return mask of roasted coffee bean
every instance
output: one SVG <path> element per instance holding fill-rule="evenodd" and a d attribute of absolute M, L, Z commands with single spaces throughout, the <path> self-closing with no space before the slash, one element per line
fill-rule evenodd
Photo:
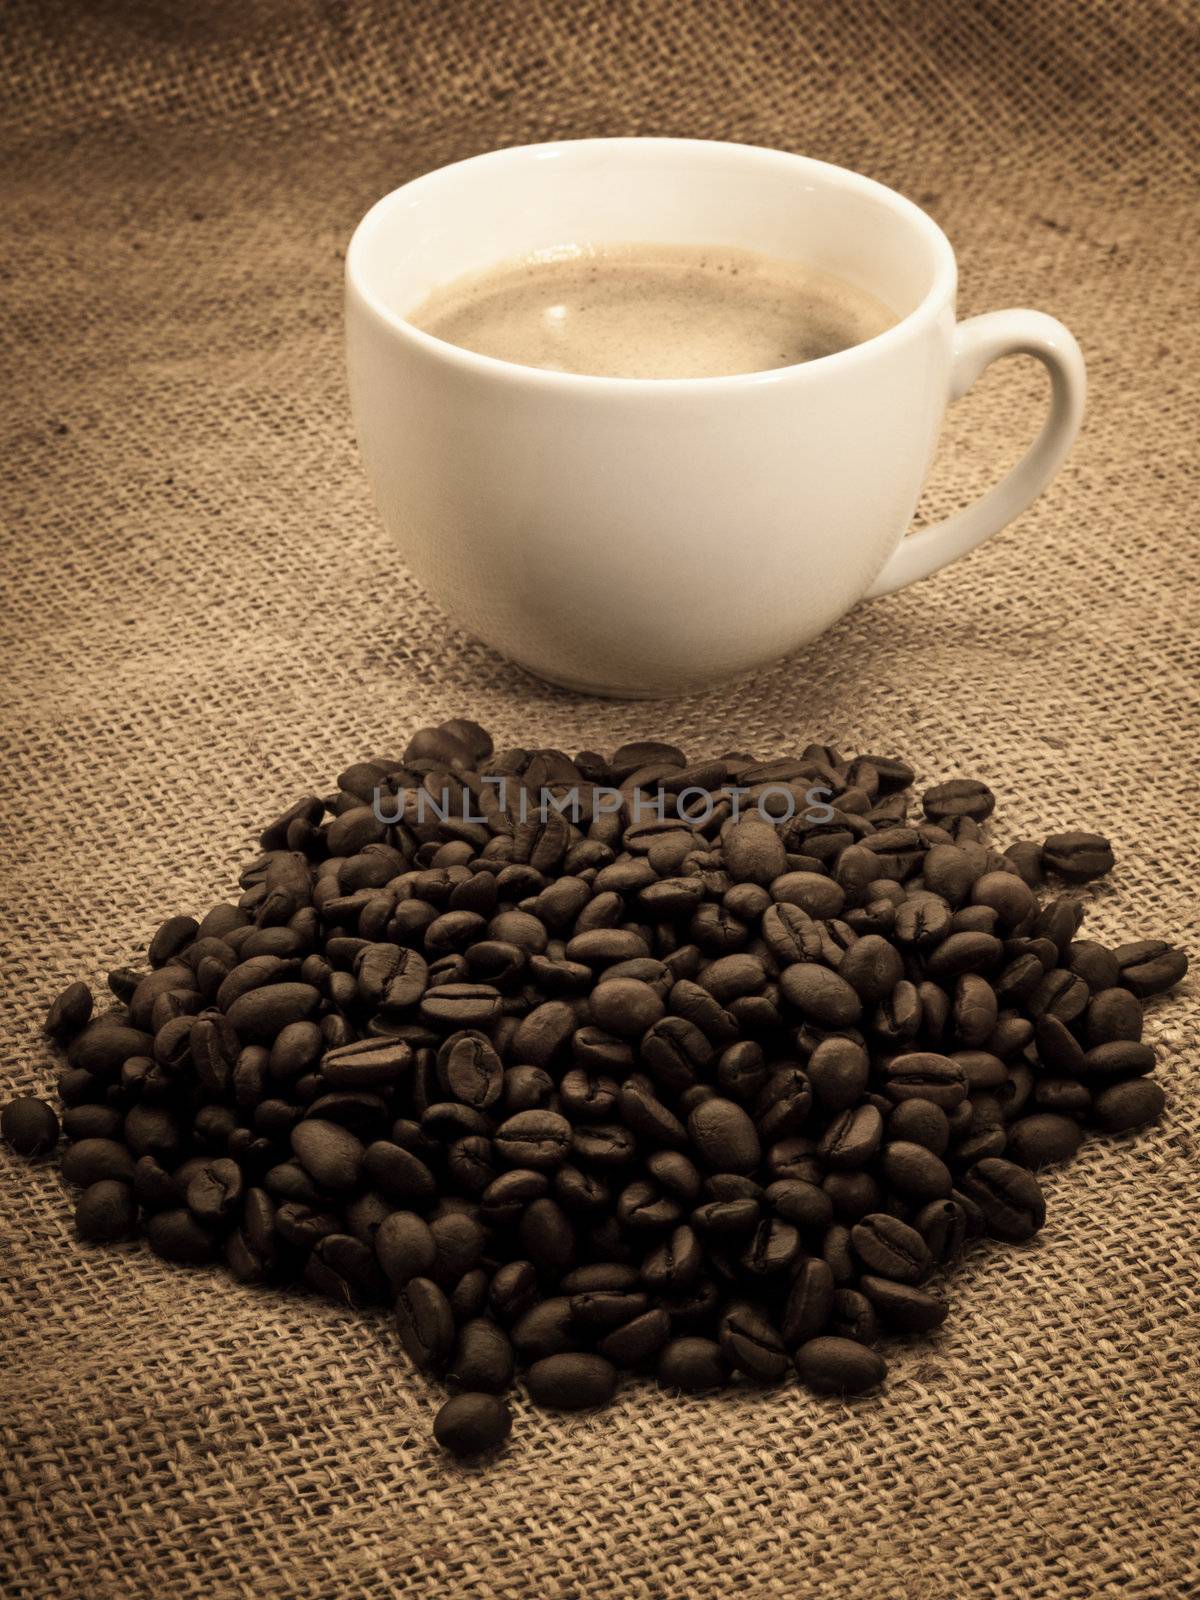
<path fill-rule="evenodd" d="M 147 1221 L 146 1233 L 151 1249 L 164 1260 L 189 1264 L 199 1264 L 212 1260 L 217 1251 L 218 1234 L 184 1207 L 155 1212 Z"/>
<path fill-rule="evenodd" d="M 687 1120 L 687 1130 L 694 1150 L 703 1164 L 713 1170 L 724 1172 L 746 1173 L 753 1171 L 761 1159 L 761 1147 L 757 1130 L 744 1109 L 731 1100 L 714 1097 L 702 1102 L 691 1111 Z"/>
<path fill-rule="evenodd" d="M 1030 1171 L 1005 1159 L 989 1158 L 978 1161 L 961 1178 L 959 1186 L 963 1194 L 975 1203 L 982 1213 L 989 1231 L 1004 1239 L 1019 1241 L 1031 1238 L 1045 1222 L 1045 1203 L 1040 1187 Z"/>
<path fill-rule="evenodd" d="M 44 1032 L 52 1038 L 62 1041 L 73 1037 L 88 1023 L 93 1011 L 93 997 L 86 983 L 74 982 L 62 990 L 48 1008 L 43 1025 Z"/>
<path fill-rule="evenodd" d="M 1082 1129 L 1071 1117 L 1050 1112 L 1040 1112 L 1019 1119 L 1009 1128 L 1005 1152 L 1008 1159 L 1024 1167 L 1032 1168 L 1069 1161 L 1076 1154 L 1082 1139 Z"/>
<path fill-rule="evenodd" d="M 850 1229 L 850 1239 L 854 1252 L 869 1271 L 897 1282 L 913 1284 L 921 1282 L 931 1268 L 932 1258 L 921 1234 L 907 1224 L 885 1213 L 875 1213 L 866 1216 Z"/>
<path fill-rule="evenodd" d="M 1082 1072 L 1086 1078 L 1106 1081 L 1118 1078 L 1141 1076 L 1153 1072 L 1155 1065 L 1155 1054 L 1153 1048 L 1145 1043 L 1129 1040 L 1115 1040 L 1094 1046 L 1084 1054 Z"/>
<path fill-rule="evenodd" d="M 128 1183 L 134 1178 L 134 1158 L 126 1144 L 117 1140 L 102 1138 L 87 1138 L 71 1145 L 64 1153 L 61 1164 L 62 1175 L 66 1182 L 79 1187 L 88 1187 L 102 1180 L 115 1180 Z M 6 1127 L 4 1136 L 10 1137 Z"/>
<path fill-rule="evenodd" d="M 494 1144 L 502 1159 L 510 1166 L 551 1171 L 565 1162 L 572 1143 L 572 1128 L 565 1118 L 549 1110 L 529 1110 L 520 1112 L 501 1123 L 496 1131 Z"/>
<path fill-rule="evenodd" d="M 886 1184 L 899 1195 L 917 1202 L 948 1197 L 953 1186 L 950 1170 L 933 1152 L 921 1144 L 897 1139 L 884 1144 L 880 1158 L 881 1174 Z"/>
<path fill-rule="evenodd" d="M 34 1096 L 19 1096 L 6 1104 L 0 1115 L 0 1134 L 15 1152 L 28 1157 L 44 1154 L 54 1149 L 58 1142 L 60 1130 L 59 1119 L 50 1105 Z M 98 1141 L 83 1140 L 87 1143 L 95 1142 L 110 1143 L 110 1139 L 104 1138 Z M 99 1176 L 111 1176 L 106 1173 Z"/>
<path fill-rule="evenodd" d="M 1126 987 L 1111 987 L 1093 994 L 1083 1020 L 1084 1031 L 1088 1045 L 1092 1047 L 1120 1040 L 1141 1041 L 1143 1026 L 1143 1012 L 1141 1001 Z M 1076 1050 L 1082 1055 L 1077 1044 Z"/>
<path fill-rule="evenodd" d="M 836 973 L 814 962 L 804 961 L 786 967 L 780 976 L 780 986 L 784 999 L 804 1018 L 823 1027 L 841 1029 L 855 1026 L 862 1016 L 862 1004 L 854 988 Z"/>
<path fill-rule="evenodd" d="M 317 1008 L 321 997 L 319 991 L 309 984 L 287 981 L 265 984 L 238 996 L 228 1008 L 226 1014 L 238 1037 L 245 1041 L 271 1040 L 287 1024 L 305 1019 Z"/>
<path fill-rule="evenodd" d="M 1081 1075 L 1084 1070 L 1084 1051 L 1071 1029 L 1060 1019 L 1048 1013 L 1037 1018 L 1035 1025 L 1035 1041 L 1038 1058 L 1043 1066 L 1055 1072 L 1070 1075 Z"/>
<path fill-rule="evenodd" d="M 137 1202 L 131 1184 L 113 1179 L 102 1179 L 86 1187 L 76 1203 L 74 1220 L 77 1233 L 81 1239 L 93 1242 L 108 1242 L 129 1236 L 133 1231 L 137 1217 Z"/>
<path fill-rule="evenodd" d="M 971 779 L 955 779 L 927 789 L 922 796 L 922 806 L 927 817 L 936 822 L 966 817 L 980 822 L 992 814 L 996 799 L 991 790 L 980 781 Z"/>
<path fill-rule="evenodd" d="M 464 1392 L 452 1396 L 439 1410 L 433 1424 L 434 1437 L 441 1446 L 459 1458 L 471 1457 L 496 1448 L 504 1442 L 511 1430 L 511 1414 L 507 1405 L 492 1392 Z"/>
<path fill-rule="evenodd" d="M 896 1103 L 915 1098 L 929 1101 L 949 1112 L 966 1098 L 966 1075 L 961 1064 L 950 1058 L 930 1052 L 913 1052 L 894 1057 L 885 1066 L 884 1093 L 890 1101 Z"/>
<path fill-rule="evenodd" d="M 870 1104 L 862 1104 L 854 1110 L 847 1110 L 837 1115 L 828 1125 L 817 1147 L 817 1155 L 826 1166 L 841 1170 L 857 1170 L 866 1166 L 876 1155 L 882 1142 L 884 1128 L 883 1119 L 878 1109 Z"/>
<path fill-rule="evenodd" d="M 1149 998 L 1164 992 L 1179 982 L 1186 974 L 1188 967 L 1188 957 L 1183 951 L 1159 940 L 1148 940 L 1120 946 L 1113 953 L 1121 973 L 1120 981 L 1139 999 Z"/>
<path fill-rule="evenodd" d="M 413 1069 L 413 1051 L 404 1041 L 384 1038 L 373 1038 L 348 1043 L 326 1051 L 320 1059 L 319 1072 L 325 1082 L 337 1088 L 352 1089 L 368 1089 L 393 1084 Z"/>
<path fill-rule="evenodd" d="M 503 1330 L 490 1318 L 477 1316 L 467 1321 L 459 1328 L 451 1359 L 445 1375 L 449 1387 L 465 1391 L 501 1392 L 511 1384 L 514 1370 L 514 1354 L 511 1342 Z"/>
<path fill-rule="evenodd" d="M 688 1394 L 700 1393 L 721 1387 L 726 1380 L 727 1366 L 720 1345 L 712 1339 L 695 1336 L 686 1336 L 674 1339 L 661 1350 L 656 1367 L 657 1380 L 662 1387 L 680 1390 Z"/>
<path fill-rule="evenodd" d="M 728 1308 L 721 1320 L 719 1330 L 720 1351 L 730 1366 L 758 1382 L 773 1383 L 781 1381 L 788 1369 L 787 1353 L 779 1333 L 760 1309 L 747 1303 L 738 1303 Z"/>
<path fill-rule="evenodd" d="M 617 1371 L 612 1362 L 599 1355 L 575 1352 L 566 1352 L 548 1356 L 534 1362 L 527 1373 L 527 1387 L 535 1404 L 548 1409 L 571 1411 L 600 1407 L 610 1403 L 616 1388 Z"/>
<path fill-rule="evenodd" d="M 361 1141 L 346 1129 L 333 1122 L 313 1118 L 300 1122 L 291 1130 L 290 1141 L 293 1152 L 309 1176 L 323 1188 L 334 1192 L 353 1189 L 358 1183 L 363 1166 L 364 1147 Z"/>
<path fill-rule="evenodd" d="M 856 940 L 846 953 L 838 967 L 838 976 L 852 986 L 864 1002 L 870 1004 L 881 1002 L 892 994 L 904 975 L 903 960 L 898 950 L 885 939 L 876 935 L 868 934 Z"/>
<path fill-rule="evenodd" d="M 901 1101 L 892 1108 L 887 1118 L 887 1132 L 890 1139 L 919 1145 L 939 1157 L 945 1154 L 950 1138 L 949 1122 L 945 1110 L 930 1101 L 918 1097 Z"/>
<path fill-rule="evenodd" d="M 556 1296 L 530 1305 L 515 1318 L 511 1330 L 512 1341 L 524 1358 L 533 1359 L 570 1350 L 578 1342 L 572 1313 L 570 1296 Z M 533 1263 L 527 1263 L 531 1271 Z"/>
<path fill-rule="evenodd" d="M 366 1306 L 382 1300 L 386 1292 L 386 1284 L 376 1262 L 371 1246 L 349 1234 L 335 1232 L 316 1240 L 305 1265 L 304 1280 L 309 1286 L 339 1303 L 355 1306 Z"/>
<path fill-rule="evenodd" d="M 1133 1078 L 1107 1086 L 1096 1095 L 1094 1103 L 1095 1118 L 1106 1131 L 1114 1133 L 1124 1132 L 1156 1120 L 1160 1116 L 1165 1104 L 1165 1096 L 1160 1086 L 1149 1078 Z"/>
<path fill-rule="evenodd" d="M 866 1088 L 870 1071 L 870 1062 L 866 1050 L 853 1040 L 838 1036 L 829 1036 L 816 1045 L 807 1063 L 807 1074 L 816 1101 L 828 1111 L 836 1112 L 848 1109 L 858 1102 Z"/>
<path fill-rule="evenodd" d="M 1081 883 L 1106 875 L 1115 866 L 1115 859 L 1109 842 L 1100 835 L 1081 831 L 1069 831 L 1048 836 L 1043 843 L 1042 858 L 1044 866 L 1072 882 Z"/>
<path fill-rule="evenodd" d="M 615 1327 L 598 1341 L 597 1351 L 618 1367 L 629 1370 L 640 1367 L 654 1359 L 667 1343 L 671 1333 L 671 1321 L 667 1311 L 660 1307 L 655 1307 Z"/>
<path fill-rule="evenodd" d="M 186 1205 L 200 1221 L 216 1224 L 235 1213 L 240 1206 L 243 1192 L 243 1179 L 241 1170 L 235 1161 L 225 1158 L 203 1164 L 189 1182 L 186 1191 Z"/>
<path fill-rule="evenodd" d="M 417 1367 L 428 1368 L 441 1366 L 449 1356 L 453 1347 L 455 1332 L 453 1317 L 449 1303 L 442 1289 L 429 1278 L 418 1276 L 409 1280 L 399 1288 L 395 1304 L 395 1317 L 402 1345 Z"/>
<path fill-rule="evenodd" d="M 109 1017 L 102 1016 L 91 1022 L 73 1038 L 68 1050 L 67 1060 L 70 1067 L 83 1069 L 101 1079 L 111 1079 L 119 1073 L 123 1063 L 132 1056 L 153 1055 L 153 1039 L 150 1034 Z"/>
<path fill-rule="evenodd" d="M 499 1014 L 501 1007 L 500 991 L 488 984 L 445 983 L 425 991 L 420 1000 L 418 1010 L 421 1020 L 435 1027 L 451 1029 L 476 1028 L 488 1024 Z"/>
<path fill-rule="evenodd" d="M 826 1193 L 814 1183 L 797 1178 L 786 1178 L 775 1181 L 768 1186 L 763 1197 L 766 1204 L 775 1215 L 799 1229 L 822 1231 L 832 1220 L 832 1203 Z"/>
<path fill-rule="evenodd" d="M 876 1352 L 850 1339 L 823 1334 L 801 1343 L 795 1352 L 794 1361 L 801 1382 L 819 1394 L 857 1394 L 876 1387 L 883 1382 L 887 1371 L 886 1363 Z"/>
<path fill-rule="evenodd" d="M 437 1243 L 428 1223 L 416 1213 L 405 1211 L 396 1211 L 382 1221 L 375 1233 L 374 1246 L 380 1265 L 394 1288 L 401 1287 L 414 1277 L 428 1277 L 433 1270 L 437 1255 Z"/>
<path fill-rule="evenodd" d="M 941 1264 L 951 1262 L 960 1254 L 967 1236 L 967 1218 L 962 1205 L 953 1196 L 949 1199 L 931 1201 L 919 1211 L 914 1219 L 914 1225 L 924 1240 L 934 1263 Z"/>
<path fill-rule="evenodd" d="M 921 1333 L 930 1331 L 944 1323 L 949 1311 L 948 1302 L 929 1291 L 881 1277 L 865 1274 L 860 1281 L 860 1290 L 875 1310 L 879 1320 L 887 1329 L 905 1333 Z"/>

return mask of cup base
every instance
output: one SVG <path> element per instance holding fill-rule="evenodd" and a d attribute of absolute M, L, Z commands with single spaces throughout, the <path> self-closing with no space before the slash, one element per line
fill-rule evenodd
<path fill-rule="evenodd" d="M 658 687 L 631 688 L 597 684 L 532 668 L 521 661 L 515 663 L 524 672 L 539 683 L 558 690 L 609 700 L 644 702 L 680 699 L 710 692 L 745 680 L 784 661 L 791 652 L 785 652 L 764 662 L 734 670 L 711 678 Z"/>

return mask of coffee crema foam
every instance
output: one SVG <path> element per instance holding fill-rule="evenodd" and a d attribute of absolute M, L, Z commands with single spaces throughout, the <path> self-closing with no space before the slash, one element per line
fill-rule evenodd
<path fill-rule="evenodd" d="M 521 365 L 578 374 L 627 378 L 699 378 L 766 371 L 814 360 L 864 342 L 897 323 L 897 316 L 869 293 L 808 265 L 744 249 L 685 245 L 627 244 L 505 261 L 435 289 L 407 318 L 415 327 L 467 350 Z"/>

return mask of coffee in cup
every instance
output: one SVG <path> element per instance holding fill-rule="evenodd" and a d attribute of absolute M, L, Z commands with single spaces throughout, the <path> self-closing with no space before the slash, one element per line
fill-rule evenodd
<path fill-rule="evenodd" d="M 407 317 L 416 327 L 469 351 L 529 367 L 618 378 L 699 378 L 765 371 L 811 361 L 860 344 L 890 328 L 899 318 L 874 295 L 804 262 L 722 245 L 634 243 L 594 247 L 571 245 L 496 264 L 437 288 Z"/>

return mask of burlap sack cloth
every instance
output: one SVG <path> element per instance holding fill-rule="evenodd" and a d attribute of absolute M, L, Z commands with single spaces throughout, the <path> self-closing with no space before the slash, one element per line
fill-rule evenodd
<path fill-rule="evenodd" d="M 433 718 L 470 711 L 508 741 L 604 746 L 652 730 L 696 749 L 795 750 L 812 738 L 906 754 L 925 778 L 976 773 L 999 793 L 999 837 L 1094 825 L 1113 837 L 1120 868 L 1088 912 L 1096 938 L 1175 934 L 1200 954 L 1197 883 L 1196 209 L 1195 8 L 1146 0 L 993 3 L 472 4 L 394 8 L 337 0 L 105 0 L 73 8 L 10 0 L 0 48 L 10 121 L 5 147 L 4 751 L 7 759 L 2 986 L 5 1087 L 46 1088 L 53 1068 L 36 1028 L 49 993 L 136 955 L 161 916 L 224 896 L 260 822 L 295 795 Z M 1193 986 L 1150 1008 L 1169 1113 L 1153 1132 L 1088 1144 L 1075 1164 L 1048 1177 L 1049 1225 L 1029 1247 L 978 1247 L 952 1284 L 953 1316 L 939 1337 L 896 1347 L 885 1393 L 844 1406 L 789 1389 L 682 1401 L 637 1384 L 598 1417 L 565 1421 L 517 1402 L 513 1444 L 494 1466 L 458 1468 L 428 1437 L 439 1391 L 411 1371 L 388 1321 L 162 1264 L 141 1247 L 82 1247 L 55 1171 L 0 1156 L 5 1357 L 0 1422 L 5 1596 L 106 1597 L 719 1597 L 880 1600 L 1195 1595 L 1198 1591 L 1197 1020 Z M 780 145 L 859 168 L 906 191 L 942 221 L 960 253 L 963 314 L 1028 303 L 1062 316 L 1086 348 L 1093 391 L 1083 437 L 1052 489 L 1011 529 L 945 574 L 856 613 L 790 662 L 728 689 L 656 708 L 587 701 L 544 689 L 449 626 L 405 573 L 379 529 L 354 452 L 341 364 L 341 254 L 354 223 L 376 196 L 426 168 L 497 145 L 590 133 L 678 133 Z M 954 412 L 922 514 L 942 515 L 971 498 L 1026 446 L 1045 407 L 1044 381 L 1031 363 L 1009 362 Z"/>

